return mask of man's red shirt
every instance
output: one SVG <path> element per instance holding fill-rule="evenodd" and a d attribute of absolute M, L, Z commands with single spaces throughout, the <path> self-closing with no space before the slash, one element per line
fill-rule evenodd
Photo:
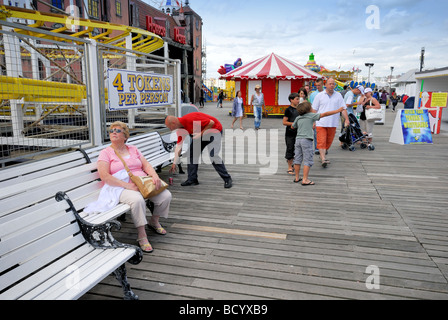
<path fill-rule="evenodd" d="M 178 139 L 178 144 L 182 143 L 182 142 L 186 135 L 185 130 L 191 135 L 194 133 L 198 133 L 202 131 L 212 120 L 214 123 L 213 127 L 210 129 L 214 129 L 222 133 L 223 128 L 221 123 L 214 117 L 203 113 L 197 112 L 193 112 L 179 118 L 179 120 L 183 127 L 177 131 Z"/>

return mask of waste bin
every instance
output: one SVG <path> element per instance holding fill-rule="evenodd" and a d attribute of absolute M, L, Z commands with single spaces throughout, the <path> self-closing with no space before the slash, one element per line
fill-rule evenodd
<path fill-rule="evenodd" d="M 409 97 L 406 101 L 404 105 L 404 109 L 414 109 L 415 101 L 415 97 Z"/>

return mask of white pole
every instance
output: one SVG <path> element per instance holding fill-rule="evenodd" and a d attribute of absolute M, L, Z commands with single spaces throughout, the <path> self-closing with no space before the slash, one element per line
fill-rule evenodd
<path fill-rule="evenodd" d="M 102 140 L 102 131 L 103 127 L 101 119 L 101 107 L 105 106 L 101 101 L 100 96 L 99 75 L 97 54 L 98 54 L 97 48 L 97 44 L 95 40 L 91 39 L 89 43 L 86 44 L 86 50 L 88 62 L 87 65 L 88 70 L 87 75 L 90 91 L 89 89 L 90 99 L 90 106 L 88 106 L 87 111 L 90 115 L 90 127 L 91 139 L 93 146 L 101 146 L 103 141 Z"/>
<path fill-rule="evenodd" d="M 3 42 L 5 50 L 5 61 L 7 76 L 17 78 L 23 76 L 22 67 L 21 52 L 21 48 L 19 39 L 20 38 L 5 34 L 3 37 Z M 10 99 L 11 116 L 11 120 L 13 132 L 13 137 L 17 138 L 24 137 L 22 132 L 24 128 L 23 119 L 23 112 L 20 104 L 20 100 Z M 9 27 L 2 27 L 6 31 L 13 31 L 13 29 Z"/>
<path fill-rule="evenodd" d="M 130 56 L 132 55 L 130 53 L 126 53 L 126 62 L 127 70 L 132 71 L 136 71 L 136 59 L 135 55 Z M 129 108 L 128 111 L 128 127 L 131 129 L 135 128 L 135 118 L 137 115 L 137 109 L 133 108 Z M 132 36 L 130 35 L 126 37 L 126 49 L 132 50 Z"/>
<path fill-rule="evenodd" d="M 176 115 L 174 115 L 178 117 L 182 116 L 181 110 L 182 106 L 182 102 L 181 87 L 182 81 L 181 76 L 182 78 L 181 71 L 181 62 L 178 58 L 175 63 L 176 63 L 176 72 L 177 88 L 176 111 Z"/>

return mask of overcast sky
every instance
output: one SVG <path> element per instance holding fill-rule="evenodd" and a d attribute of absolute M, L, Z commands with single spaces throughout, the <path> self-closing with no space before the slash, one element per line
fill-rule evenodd
<path fill-rule="evenodd" d="M 272 52 L 303 65 L 307 63 L 309 54 L 314 52 L 316 62 L 331 70 L 351 70 L 355 67 L 359 67 L 366 78 L 369 70 L 364 66 L 367 61 L 375 64 L 372 72 L 374 77 L 386 76 L 390 74 L 390 67 L 395 66 L 394 74 L 400 74 L 419 67 L 421 47 L 426 47 L 425 62 L 426 69 L 438 68 L 448 66 L 448 1 L 390 0 L 301 1 L 295 0 L 260 1 L 250 0 L 190 0 L 190 7 L 203 18 L 203 34 L 207 51 L 207 78 L 219 77 L 217 70 L 221 65 L 234 63 L 237 58 L 242 58 L 244 64 L 264 56 Z"/>

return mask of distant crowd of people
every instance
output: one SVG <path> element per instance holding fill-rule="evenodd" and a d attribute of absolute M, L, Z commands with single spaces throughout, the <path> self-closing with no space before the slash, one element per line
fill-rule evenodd
<path fill-rule="evenodd" d="M 295 176 L 294 183 L 300 183 L 304 186 L 311 186 L 316 184 L 308 178 L 310 170 L 314 163 L 314 154 L 319 155 L 322 167 L 327 168 L 331 163 L 327 156 L 335 137 L 339 121 L 343 129 L 350 125 L 349 114 L 359 114 L 360 126 L 367 139 L 366 143 L 370 150 L 374 150 L 371 146 L 373 138 L 374 121 L 366 120 L 366 109 L 381 109 L 381 104 L 388 100 L 387 92 L 383 90 L 373 92 L 372 88 L 365 88 L 359 85 L 355 88 L 345 87 L 342 93 L 335 91 L 336 84 L 335 80 L 330 78 L 325 84 L 323 80 L 319 79 L 315 82 L 316 90 L 312 91 L 308 84 L 296 92 L 292 93 L 289 97 L 290 106 L 284 111 L 283 124 L 286 128 L 285 134 L 286 152 L 285 157 L 288 164 L 288 173 Z M 257 131 L 260 127 L 265 104 L 261 86 L 257 85 L 254 92 L 249 99 L 254 111 L 254 126 Z M 234 118 L 231 128 L 239 118 L 241 130 L 243 129 L 244 107 L 240 90 L 233 102 L 232 114 Z M 394 111 L 399 99 L 394 92 L 390 99 Z M 299 177 L 301 168 L 303 168 L 303 176 Z"/>

